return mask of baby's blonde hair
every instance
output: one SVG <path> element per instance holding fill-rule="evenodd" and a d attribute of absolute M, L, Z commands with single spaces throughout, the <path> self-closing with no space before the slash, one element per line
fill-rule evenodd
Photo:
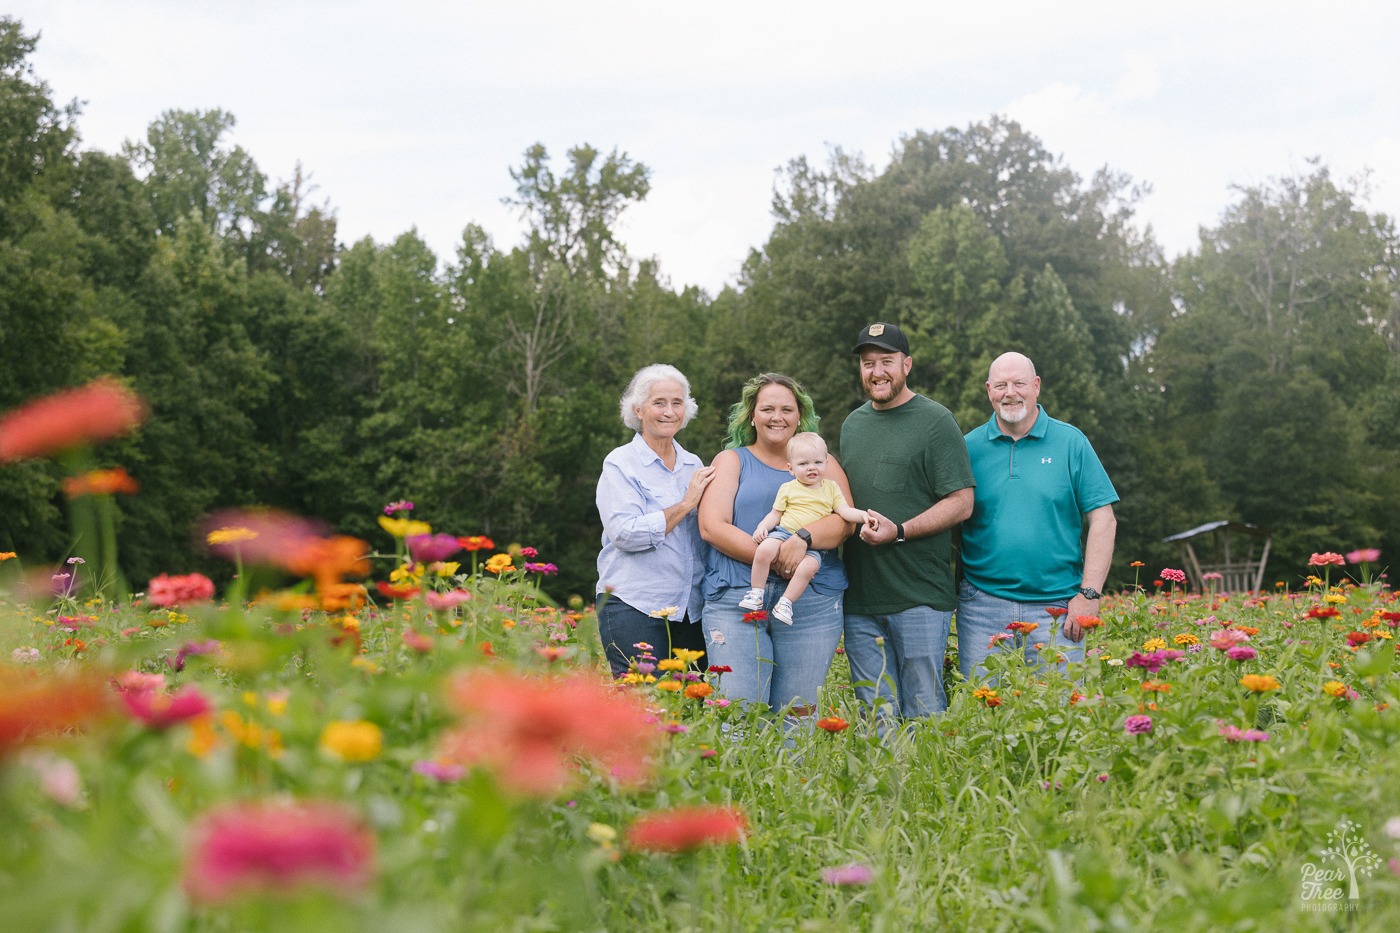
<path fill-rule="evenodd" d="M 800 450 L 816 451 L 822 454 L 828 453 L 828 447 L 819 433 L 809 431 L 796 434 L 791 438 L 787 446 L 787 454 L 790 461 L 795 458 L 795 451 Z"/>

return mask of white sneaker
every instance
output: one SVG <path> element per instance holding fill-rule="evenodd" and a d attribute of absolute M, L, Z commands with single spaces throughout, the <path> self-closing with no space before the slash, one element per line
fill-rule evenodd
<path fill-rule="evenodd" d="M 784 597 L 779 600 L 772 610 L 772 616 L 787 625 L 793 625 L 793 605 L 790 600 Z"/>
<path fill-rule="evenodd" d="M 752 588 L 739 603 L 739 608 L 748 611 L 756 611 L 762 609 L 764 591 L 760 588 Z"/>

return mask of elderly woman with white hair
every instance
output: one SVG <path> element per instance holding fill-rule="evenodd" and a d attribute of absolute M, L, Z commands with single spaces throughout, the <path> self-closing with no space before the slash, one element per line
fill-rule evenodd
<path fill-rule="evenodd" d="M 602 547 L 598 558 L 597 613 L 604 650 L 614 677 L 627 673 L 633 657 L 647 652 L 636 645 L 648 644 L 657 658 L 669 656 L 673 648 L 704 650 L 704 638 L 699 622 L 703 603 L 699 587 L 706 559 L 695 512 L 714 470 L 674 441 L 675 435 L 687 425 L 697 410 L 687 378 L 673 366 L 653 363 L 636 373 L 619 403 L 623 423 L 637 433 L 629 443 L 613 450 L 605 459 L 597 487 L 596 503 L 603 526 Z"/>

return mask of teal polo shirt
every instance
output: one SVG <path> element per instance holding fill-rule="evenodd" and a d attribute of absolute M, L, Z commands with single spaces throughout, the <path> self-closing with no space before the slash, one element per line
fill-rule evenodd
<path fill-rule="evenodd" d="M 995 417 L 964 435 L 977 488 L 972 516 L 962 526 L 962 565 L 965 578 L 983 592 L 1015 602 L 1047 602 L 1071 598 L 1081 585 L 1083 558 L 1083 514 L 1120 499 L 1087 438 L 1078 428 L 1048 416 L 1041 405 L 1031 431 L 1017 442 L 1001 432 Z"/>

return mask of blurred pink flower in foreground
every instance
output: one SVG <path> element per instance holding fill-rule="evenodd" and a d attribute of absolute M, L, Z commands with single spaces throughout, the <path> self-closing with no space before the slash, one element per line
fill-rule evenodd
<path fill-rule="evenodd" d="M 448 611 L 464 602 L 472 600 L 472 594 L 464 590 L 457 589 L 444 592 L 425 590 L 423 596 L 425 602 L 433 611 Z"/>
<path fill-rule="evenodd" d="M 212 707 L 207 698 L 195 687 L 190 685 L 168 694 L 160 690 L 147 688 L 120 690 L 122 700 L 131 715 L 153 729 L 162 730 L 178 723 L 210 712 Z"/>
<path fill-rule="evenodd" d="M 1379 561 L 1381 556 L 1380 550 L 1375 548 L 1368 548 L 1350 551 L 1346 555 L 1347 562 L 1352 564 L 1371 563 Z"/>
<path fill-rule="evenodd" d="M 250 803 L 227 804 L 208 812 L 194 825 L 185 868 L 184 886 L 193 899 L 205 902 L 223 902 L 244 893 L 290 894 L 303 885 L 316 885 L 351 894 L 365 887 L 373 876 L 374 838 L 352 813 L 331 803 Z"/>
<path fill-rule="evenodd" d="M 858 863 L 824 869 L 821 874 L 822 881 L 827 884 L 839 886 L 855 886 L 866 885 L 872 882 L 874 878 L 874 872 L 869 866 Z"/>

